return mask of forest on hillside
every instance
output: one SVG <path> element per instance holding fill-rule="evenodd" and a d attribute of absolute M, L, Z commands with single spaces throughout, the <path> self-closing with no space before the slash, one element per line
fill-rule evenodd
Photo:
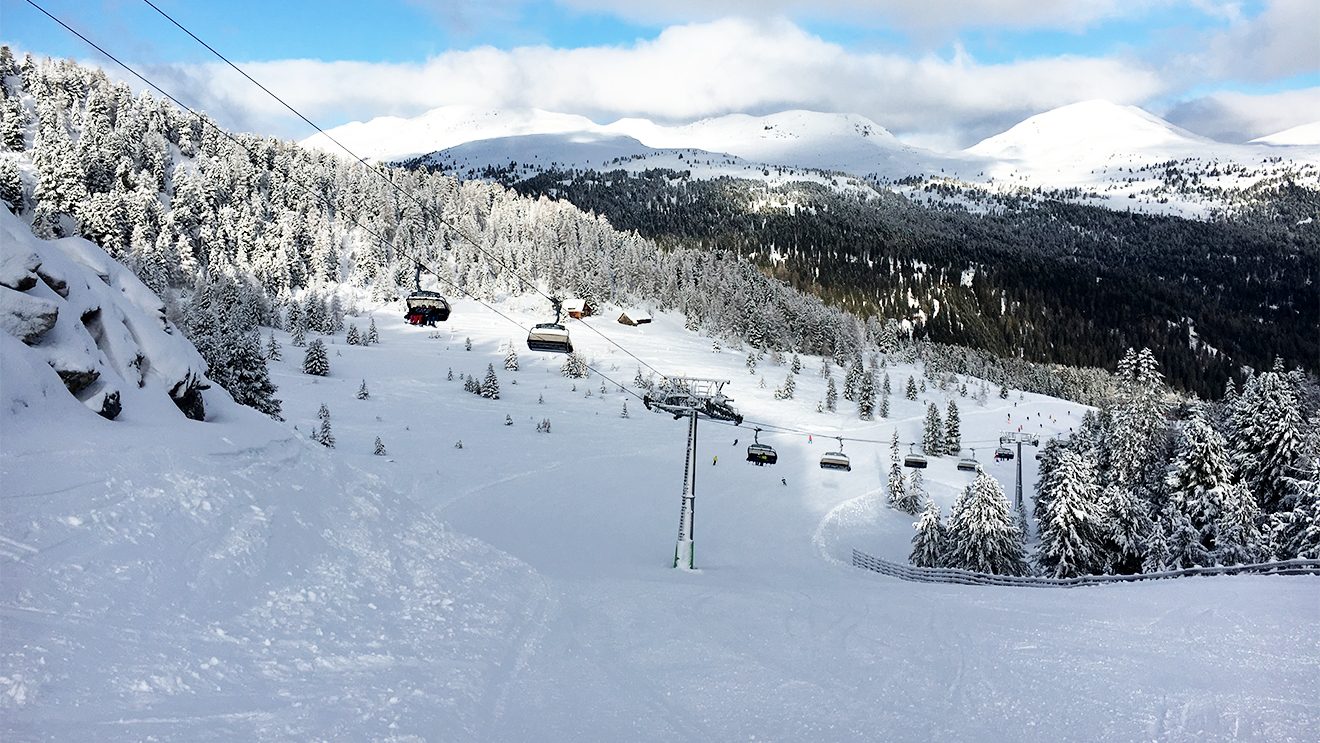
<path fill-rule="evenodd" d="M 1246 368 L 1267 369 L 1276 356 L 1313 372 L 1320 369 L 1320 286 L 1320 229 L 1300 215 L 1320 214 L 1320 193 L 1287 183 L 1260 193 L 1232 219 L 1204 221 L 1129 213 L 1052 200 L 1027 201 L 972 211 L 950 202 L 919 204 L 884 188 L 865 196 L 802 181 L 775 188 L 759 181 L 732 179 L 697 180 L 680 171 L 547 172 L 513 184 L 519 193 L 564 199 L 668 246 L 695 246 L 728 251 L 754 261 L 766 273 L 857 315 L 914 318 L 928 340 L 980 348 L 1001 356 L 1070 365 L 1113 368 L 1128 347 L 1150 347 L 1174 387 L 1209 397 L 1221 396 L 1230 378 L 1242 381 Z"/>

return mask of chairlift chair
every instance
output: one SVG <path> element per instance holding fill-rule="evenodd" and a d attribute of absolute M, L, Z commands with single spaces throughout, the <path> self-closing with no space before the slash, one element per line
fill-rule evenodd
<path fill-rule="evenodd" d="M 1014 453 L 1012 449 L 1006 446 L 999 446 L 995 452 L 995 461 L 1002 461 L 1014 459 Z"/>
<path fill-rule="evenodd" d="M 849 457 L 842 452 L 843 445 L 843 441 L 841 437 L 835 437 L 839 440 L 840 451 L 833 452 L 829 452 L 823 455 L 820 461 L 820 467 L 823 469 L 851 471 L 851 467 Z"/>
<path fill-rule="evenodd" d="M 928 465 L 927 458 L 923 455 L 916 454 L 911 451 L 911 444 L 910 450 L 904 459 L 904 466 L 908 468 L 921 469 L 927 468 Z"/>
<path fill-rule="evenodd" d="M 551 299 L 555 312 L 555 322 L 536 324 L 530 331 L 527 340 L 528 348 L 534 351 L 542 351 L 564 353 L 571 353 L 573 349 L 568 330 L 560 323 L 562 304 L 558 298 Z"/>
<path fill-rule="evenodd" d="M 754 430 L 754 443 L 748 446 L 747 453 L 747 461 L 756 464 L 757 466 L 772 465 L 777 462 L 777 453 L 771 446 L 759 443 L 759 436 L 760 428 Z"/>
<path fill-rule="evenodd" d="M 975 472 L 979 466 L 979 462 L 975 459 L 975 451 L 973 448 L 971 457 L 960 457 L 956 466 L 957 470 L 968 472 Z"/>
<path fill-rule="evenodd" d="M 437 292 L 425 290 L 418 290 L 411 293 L 405 300 L 406 308 L 405 319 L 412 325 L 429 325 L 435 322 L 444 321 L 449 317 L 451 310 L 450 306 L 445 297 Z"/>

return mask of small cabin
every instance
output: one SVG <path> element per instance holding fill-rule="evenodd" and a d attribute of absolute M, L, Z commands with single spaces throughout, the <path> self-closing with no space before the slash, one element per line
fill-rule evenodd
<path fill-rule="evenodd" d="M 644 324 L 648 324 L 652 322 L 652 318 L 649 314 L 639 311 L 634 311 L 626 310 L 620 314 L 618 321 L 619 323 L 631 326 L 635 326 Z"/>
<path fill-rule="evenodd" d="M 594 309 L 587 300 L 578 298 L 571 298 L 564 301 L 562 307 L 564 312 L 570 317 L 576 319 L 580 319 L 594 314 Z"/>

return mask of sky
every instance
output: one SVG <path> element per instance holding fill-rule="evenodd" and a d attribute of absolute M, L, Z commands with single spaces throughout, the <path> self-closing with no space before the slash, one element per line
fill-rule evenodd
<path fill-rule="evenodd" d="M 324 128 L 383 115 L 413 116 L 450 103 L 498 108 L 531 107 L 586 116 L 602 124 L 629 115 L 675 124 L 730 113 L 764 114 L 796 108 L 862 114 L 912 144 L 940 149 L 967 147 L 1034 114 L 1094 97 L 1137 106 L 1201 135 L 1235 143 L 1320 119 L 1320 0 L 599 0 L 321 0 L 231 0 L 224 2 L 153 0 L 161 8 Z M 290 138 L 305 138 L 312 130 L 140 0 L 33 0 L 184 101 L 233 128 Z M 100 65 L 116 79 L 130 76 L 22 0 L 0 0 L 0 40 L 18 51 Z"/>

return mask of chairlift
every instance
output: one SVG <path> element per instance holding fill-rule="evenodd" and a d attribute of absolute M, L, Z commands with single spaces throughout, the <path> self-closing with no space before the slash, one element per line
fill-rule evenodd
<path fill-rule="evenodd" d="M 916 454 L 912 452 L 912 446 L 910 443 L 910 452 L 905 456 L 904 463 L 905 467 L 917 469 L 923 469 L 928 467 L 927 458 L 923 455 Z"/>
<path fill-rule="evenodd" d="M 447 320 L 451 312 L 451 308 L 445 297 L 439 293 L 432 291 L 421 290 L 411 293 L 405 300 L 407 310 L 404 317 L 411 325 L 429 325 Z"/>
<path fill-rule="evenodd" d="M 771 446 L 759 443 L 759 433 L 761 429 L 754 429 L 754 443 L 748 446 L 747 453 L 747 461 L 756 464 L 757 466 L 772 465 L 777 462 L 777 453 Z"/>
<path fill-rule="evenodd" d="M 960 457 L 956 466 L 957 471 L 974 472 L 979 468 L 979 463 L 975 457 L 975 450 L 972 448 L 972 457 Z"/>
<path fill-rule="evenodd" d="M 836 437 L 839 443 L 840 451 L 834 452 L 829 452 L 823 455 L 820 461 L 820 467 L 823 469 L 851 471 L 850 459 L 842 452 L 843 446 L 843 439 L 840 437 Z"/>
<path fill-rule="evenodd" d="M 560 323 L 561 307 L 561 300 L 552 297 L 552 304 L 555 310 L 555 322 L 535 324 L 528 335 L 527 342 L 529 349 L 536 351 L 542 351 L 564 353 L 571 353 L 573 349 L 568 330 Z"/>
<path fill-rule="evenodd" d="M 1012 449 L 1006 446 L 1000 446 L 996 449 L 994 457 L 996 461 L 1014 460 L 1014 453 Z"/>

